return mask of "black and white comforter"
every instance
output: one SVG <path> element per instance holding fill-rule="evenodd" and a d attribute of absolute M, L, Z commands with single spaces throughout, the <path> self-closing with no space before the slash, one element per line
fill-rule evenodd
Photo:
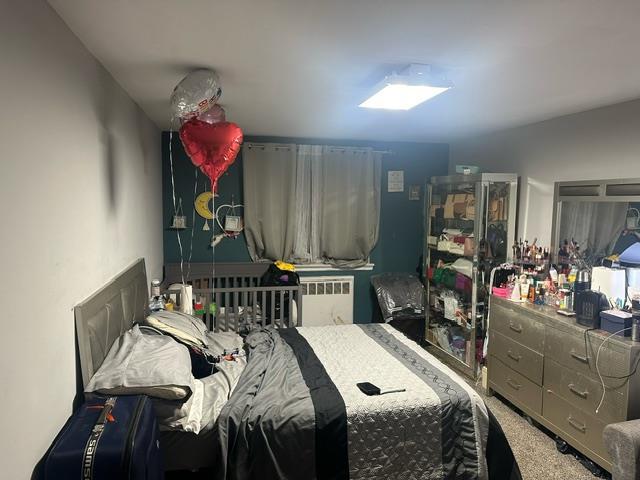
<path fill-rule="evenodd" d="M 504 435 L 479 396 L 456 374 L 417 345 L 389 326 L 382 324 L 275 329 L 252 332 L 246 339 L 250 351 L 248 364 L 233 394 L 221 412 L 218 422 L 219 478 L 242 479 L 487 479 L 518 480 L 520 475 Z M 359 382 L 370 382 L 380 387 L 406 387 L 406 392 L 367 397 L 355 386 Z"/>

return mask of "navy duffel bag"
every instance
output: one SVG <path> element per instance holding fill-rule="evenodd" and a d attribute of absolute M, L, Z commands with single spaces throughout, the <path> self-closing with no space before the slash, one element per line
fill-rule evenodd
<path fill-rule="evenodd" d="M 143 395 L 129 395 L 131 396 L 92 397 L 71 416 L 52 444 L 41 465 L 41 475 L 45 480 L 64 479 L 101 480 L 134 479 L 156 480 L 164 478 L 164 473 L 155 414 L 152 403 L 149 398 Z"/>

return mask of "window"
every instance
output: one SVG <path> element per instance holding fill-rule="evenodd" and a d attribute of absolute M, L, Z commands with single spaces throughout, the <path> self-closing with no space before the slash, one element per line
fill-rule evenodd
<path fill-rule="evenodd" d="M 339 267 L 359 267 L 365 265 L 378 237 L 380 198 L 381 154 L 370 149 L 313 145 L 247 144 L 243 148 L 245 230 L 249 251 L 254 261 L 280 259 L 299 264 L 329 264 Z"/>

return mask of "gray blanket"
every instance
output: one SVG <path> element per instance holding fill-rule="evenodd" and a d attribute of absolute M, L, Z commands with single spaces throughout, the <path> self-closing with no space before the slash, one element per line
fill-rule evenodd
<path fill-rule="evenodd" d="M 236 389 L 220 414 L 218 425 L 219 478 L 232 479 L 449 479 L 485 479 L 490 477 L 486 459 L 487 439 L 489 435 L 489 414 L 480 397 L 457 375 L 424 350 L 388 325 L 372 324 L 275 330 L 267 329 L 254 332 L 245 339 L 249 349 L 249 361 Z M 374 396 L 366 396 L 355 385 L 360 382 L 370 382 L 382 388 L 406 388 L 405 392 Z"/>

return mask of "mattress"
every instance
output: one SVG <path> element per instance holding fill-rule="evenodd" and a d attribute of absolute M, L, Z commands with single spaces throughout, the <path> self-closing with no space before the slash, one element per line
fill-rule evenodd
<path fill-rule="evenodd" d="M 264 329 L 253 332 L 245 339 L 250 358 L 234 392 L 219 414 L 215 445 L 216 473 L 218 479 L 391 479 L 520 479 L 519 471 L 504 435 L 479 396 L 456 374 L 431 355 L 388 325 L 370 324 L 287 329 Z M 360 382 L 370 382 L 382 388 L 405 388 L 404 392 L 375 396 L 364 395 L 355 384 Z"/>

